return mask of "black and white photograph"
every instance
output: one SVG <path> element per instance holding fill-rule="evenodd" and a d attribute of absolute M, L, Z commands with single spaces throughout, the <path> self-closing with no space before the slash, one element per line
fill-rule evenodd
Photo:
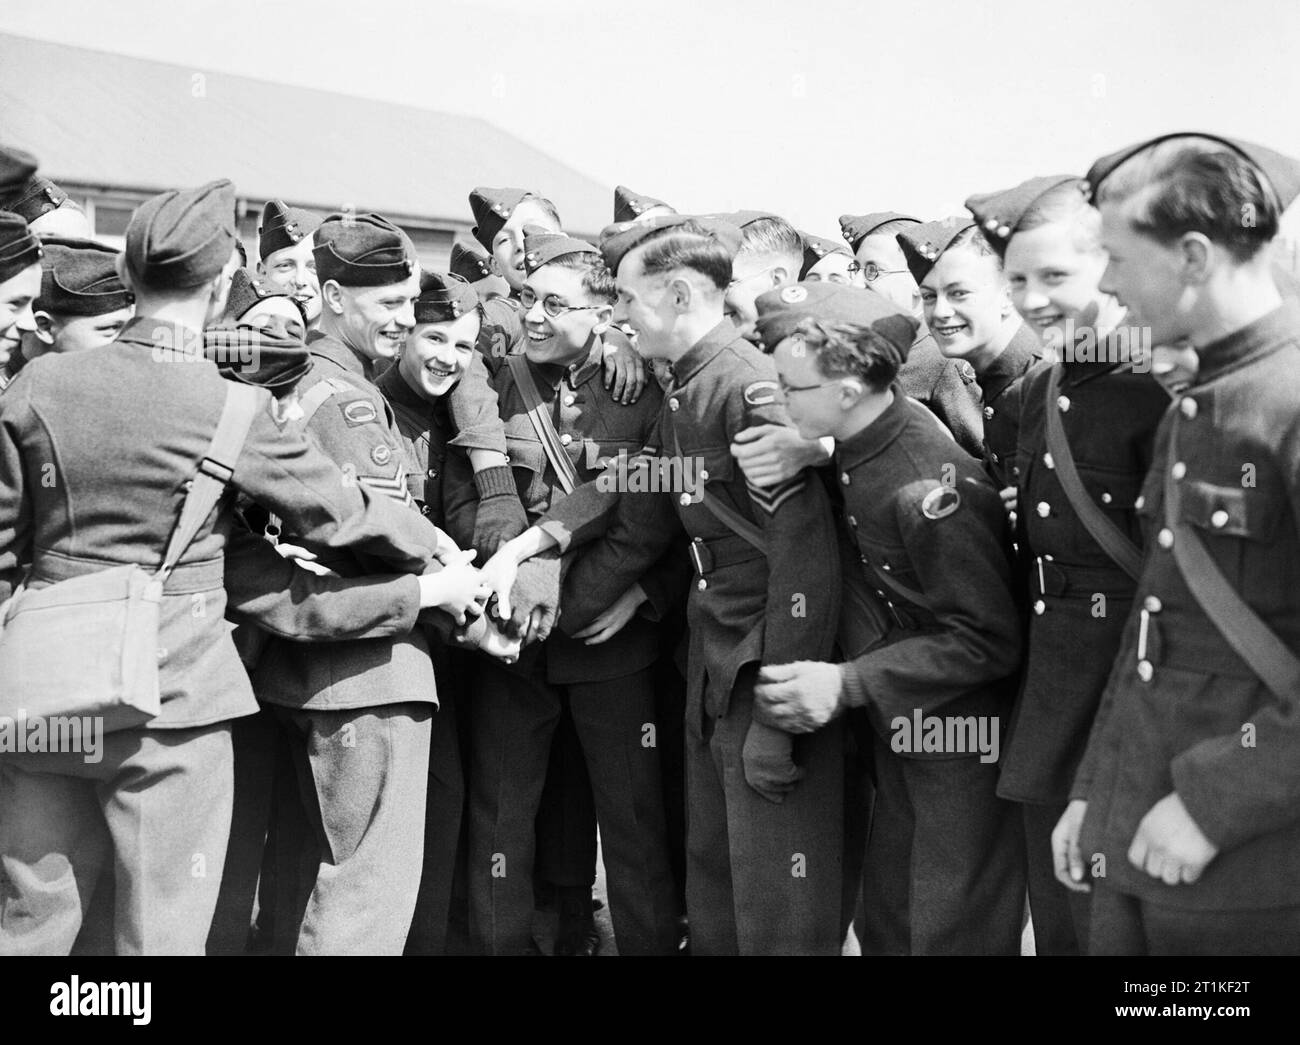
<path fill-rule="evenodd" d="M 958 981 L 1030 1028 L 1036 984 L 1078 982 L 1050 1021 L 1238 1020 L 1267 1013 L 1275 956 L 1300 956 L 1300 129 L 1300 6 L 1278 0 L 1097 0 L 1090 4 L 729 0 L 321 0 L 311 5 L 245 0 L 5 0 L 0 5 L 0 958 L 25 984 L 36 1017 L 83 1016 L 193 1031 L 179 992 L 290 984 L 444 982 L 528 981 L 530 966 L 366 962 L 374 958 L 795 956 L 955 959 L 873 965 L 862 984 L 919 1003 Z M 567 979 L 554 1004 L 576 1014 L 609 983 L 701 980 L 682 965 Z M 322 965 L 158 962 L 178 956 L 342 959 Z"/>

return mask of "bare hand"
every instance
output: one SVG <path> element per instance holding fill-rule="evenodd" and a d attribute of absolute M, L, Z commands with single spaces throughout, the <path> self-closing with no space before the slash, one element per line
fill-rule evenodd
<path fill-rule="evenodd" d="M 634 404 L 639 398 L 646 383 L 646 370 L 643 360 L 630 343 L 621 333 L 611 331 L 606 334 L 606 342 L 604 350 L 604 374 L 606 388 L 610 390 L 613 399 L 625 405 Z"/>
<path fill-rule="evenodd" d="M 421 607 L 435 606 L 446 611 L 455 619 L 457 624 L 464 624 L 467 617 L 480 616 L 491 591 L 483 581 L 479 570 L 471 565 L 475 552 L 471 551 L 459 553 L 460 559 L 434 573 L 427 573 L 417 578 L 421 588 Z"/>
<path fill-rule="evenodd" d="M 748 480 L 757 487 L 773 486 L 791 479 L 806 467 L 826 462 L 827 458 L 825 449 L 818 440 L 806 440 L 793 428 L 776 424 L 761 424 L 738 432 L 730 448 Z"/>
<path fill-rule="evenodd" d="M 519 566 L 513 554 L 504 546 L 480 569 L 480 575 L 492 595 L 496 597 L 495 609 L 492 614 L 500 621 L 508 621 L 511 617 L 510 593 L 514 585 Z"/>
<path fill-rule="evenodd" d="M 1208 839 L 1191 817 L 1178 794 L 1172 791 L 1152 807 L 1139 824 L 1128 852 L 1129 863 L 1171 886 L 1181 883 L 1195 883 L 1220 849 Z"/>
<path fill-rule="evenodd" d="M 642 603 L 648 599 L 639 583 L 634 583 L 629 589 L 599 615 L 587 626 L 574 634 L 574 638 L 585 639 L 588 646 L 602 643 L 613 637 L 629 623 Z"/>
<path fill-rule="evenodd" d="M 1082 800 L 1072 800 L 1051 834 L 1054 873 L 1057 879 L 1070 890 L 1078 892 L 1090 892 L 1085 865 L 1079 849 L 1079 836 L 1088 803 Z"/>
<path fill-rule="evenodd" d="M 281 541 L 275 544 L 276 551 L 283 557 L 292 561 L 298 566 L 320 576 L 339 576 L 336 572 L 319 563 L 316 554 L 300 546 Z"/>
<path fill-rule="evenodd" d="M 843 686 L 839 665 L 822 662 L 802 661 L 789 664 L 762 666 L 755 689 L 756 717 L 788 733 L 805 733 L 814 731 L 827 723 L 839 712 Z"/>

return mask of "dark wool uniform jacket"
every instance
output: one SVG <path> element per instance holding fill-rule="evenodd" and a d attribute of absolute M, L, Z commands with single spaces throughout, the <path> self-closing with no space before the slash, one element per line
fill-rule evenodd
<path fill-rule="evenodd" d="M 635 404 L 623 405 L 615 401 L 602 384 L 602 346 L 597 343 L 584 363 L 567 368 L 526 362 L 580 483 L 592 481 L 613 461 L 634 455 L 645 445 L 655 425 L 663 394 L 651 383 Z M 609 641 L 591 647 L 567 634 L 570 615 L 590 622 L 639 578 L 633 575 L 618 592 L 566 581 L 561 592 L 558 627 L 544 643 L 547 679 L 556 684 L 613 679 L 643 669 L 657 660 L 659 644 L 654 624 L 639 614 Z M 494 379 L 512 467 L 521 501 L 531 525 L 567 497 L 528 415 L 526 403 L 508 365 L 500 367 Z M 466 481 L 463 464 L 452 462 L 448 480 L 455 483 L 455 493 L 448 491 L 448 530 L 457 541 L 463 533 L 471 533 L 478 501 L 471 477 Z M 605 555 L 597 545 L 569 552 L 568 573 L 587 555 Z M 526 670 L 532 661 L 523 656 L 516 668 Z"/>
<path fill-rule="evenodd" d="M 1017 453 L 1021 390 L 1027 374 L 1042 362 L 1041 344 L 1037 334 L 1022 321 L 1003 351 L 983 373 L 977 373 L 976 377 L 982 396 L 983 440 L 982 455 L 986 470 L 1000 490 L 1016 484 L 1018 474 Z"/>
<path fill-rule="evenodd" d="M 258 699 L 265 703 L 316 710 L 342 710 L 414 702 L 438 703 L 427 639 L 421 628 L 403 635 L 315 644 L 273 638 L 257 665 L 255 679 Z M 304 395 L 326 378 L 340 382 L 343 390 L 328 398 L 308 420 L 307 431 L 352 483 L 393 500 L 403 512 L 433 533 L 433 527 L 416 511 L 407 487 L 408 463 L 385 398 L 368 378 L 374 367 L 330 335 L 318 334 L 309 339 L 313 367 L 298 385 Z M 320 562 L 346 577 L 383 571 L 381 566 L 365 556 L 331 553 L 285 527 L 285 539 L 317 554 Z"/>
<path fill-rule="evenodd" d="M 1089 801 L 1080 840 L 1083 857 L 1104 853 L 1106 885 L 1161 905 L 1199 909 L 1265 908 L 1300 905 L 1300 692 L 1272 693 L 1226 641 L 1192 595 L 1174 559 L 1172 535 L 1164 532 L 1164 483 L 1168 473 L 1181 487 L 1181 521 L 1195 530 L 1232 587 L 1293 653 L 1300 650 L 1300 330 L 1300 303 L 1290 301 L 1241 330 L 1199 350 L 1199 373 L 1161 420 L 1138 515 L 1150 535 L 1143 574 L 1071 797 Z M 1168 886 L 1129 865 L 1126 854 L 1141 818 L 1169 792 L 1176 792 L 1203 833 L 1221 849 L 1196 883 Z M 1177 432 L 1177 454 L 1170 454 L 1171 433 Z"/>
<path fill-rule="evenodd" d="M 932 716 L 1003 716 L 1009 710 L 1022 647 L 1020 622 L 1011 589 L 1010 533 L 999 495 L 977 461 L 950 440 L 895 384 L 893 402 L 867 428 L 836 445 L 834 468 L 844 503 L 844 516 L 867 580 L 890 607 L 895 624 L 882 645 L 842 665 L 846 704 L 865 707 L 872 726 L 886 742 L 892 737 L 894 717 Z M 929 603 L 929 608 L 898 593 L 879 578 L 882 573 Z"/>
<path fill-rule="evenodd" d="M 175 338 L 175 327 L 138 316 L 108 345 L 68 355 L 50 354 L 30 362 L 0 400 L 0 600 L 8 597 L 24 563 L 32 562 L 33 586 L 127 562 L 157 568 L 200 457 L 207 451 L 230 386 L 198 349 L 181 359 L 155 338 L 160 330 Z M 436 544 L 437 534 L 424 520 L 355 483 L 345 483 L 339 469 L 303 435 L 280 430 L 273 419 L 269 407 L 255 416 L 230 485 L 272 511 L 328 554 L 349 547 L 362 548 L 387 571 L 421 572 Z M 228 496 L 199 531 L 164 590 L 159 641 L 162 711 L 151 727 L 178 728 L 207 725 L 256 711 L 252 690 L 229 635 L 223 554 L 233 518 Z M 196 331 L 179 333 L 201 346 Z"/>
<path fill-rule="evenodd" d="M 1046 410 L 1058 412 L 1084 488 L 1106 515 L 1140 549 L 1144 541 L 1135 506 L 1150 463 L 1155 429 L 1169 402 L 1168 394 L 1149 373 L 1137 373 L 1129 363 L 1105 361 L 1115 340 L 1107 338 L 1099 362 L 1065 362 L 1056 400 L 1045 401 L 1051 367 L 1038 368 L 1025 379 L 1020 394 L 1018 526 L 1025 603 L 1029 608 L 1029 633 L 1024 677 L 1002 763 L 998 793 L 1007 799 L 1035 803 L 1065 803 L 1115 656 L 1136 585 L 1089 534 L 1068 502 L 1046 443 Z"/>
<path fill-rule="evenodd" d="M 896 377 L 905 394 L 921 403 L 943 422 L 960 446 L 973 456 L 981 457 L 983 444 L 983 427 L 979 404 L 980 393 L 973 370 L 966 361 L 949 359 L 942 355 L 932 335 L 923 325 Z"/>
<path fill-rule="evenodd" d="M 698 734 L 702 710 L 715 717 L 727 713 L 736 677 L 745 665 L 828 659 L 833 644 L 840 591 L 836 534 L 825 488 L 807 471 L 776 488 L 751 487 L 730 452 L 736 433 L 759 423 L 789 424 L 788 415 L 776 399 L 776 372 L 771 359 L 752 346 L 724 319 L 674 364 L 674 379 L 647 449 L 647 457 L 686 460 L 686 489 L 622 494 L 601 545 L 603 558 L 586 558 L 570 573 L 595 602 L 610 602 L 659 558 L 684 528 L 707 570 L 697 574 L 687 605 L 689 632 L 687 720 Z M 562 544 L 584 536 L 591 502 L 610 497 L 589 484 L 547 516 L 543 524 Z M 767 555 L 756 550 L 713 514 L 700 500 L 700 485 L 762 531 Z"/>

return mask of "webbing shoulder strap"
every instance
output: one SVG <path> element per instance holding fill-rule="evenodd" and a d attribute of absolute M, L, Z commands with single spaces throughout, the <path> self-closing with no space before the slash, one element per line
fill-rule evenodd
<path fill-rule="evenodd" d="M 1141 571 L 1142 554 L 1136 545 L 1122 532 L 1089 495 L 1078 473 L 1064 429 L 1057 403 L 1063 364 L 1058 362 L 1051 367 L 1046 386 L 1045 419 L 1046 442 L 1054 467 L 1070 505 L 1091 537 L 1130 578 L 1137 580 Z"/>
<path fill-rule="evenodd" d="M 1300 692 L 1300 660 L 1246 602 L 1227 579 L 1195 529 L 1180 519 L 1181 488 L 1168 468 L 1164 480 L 1165 506 L 1165 524 L 1174 534 L 1173 555 L 1187 585 L 1200 607 L 1235 652 L 1279 699 L 1292 702 Z M 1177 461 L 1178 411 L 1172 411 L 1168 459 Z"/>
<path fill-rule="evenodd" d="M 701 496 L 701 503 L 720 521 L 735 533 L 765 555 L 767 554 L 767 545 L 761 529 L 709 491 L 702 481 L 698 492 Z M 674 453 L 677 458 L 684 458 L 675 428 L 673 432 Z"/>
<path fill-rule="evenodd" d="M 153 577 L 156 582 L 164 583 L 215 506 L 233 476 L 235 465 L 242 450 L 254 417 L 263 400 L 262 389 L 232 381 L 227 383 L 225 400 L 215 433 L 184 498 L 178 521 L 169 541 L 162 565 Z"/>
<path fill-rule="evenodd" d="M 350 390 L 346 381 L 332 377 L 327 377 L 318 382 L 300 397 L 299 404 L 303 413 L 300 424 L 305 429 L 313 416 L 324 403 L 333 396 Z"/>
<path fill-rule="evenodd" d="M 541 442 L 546 455 L 566 494 L 570 494 L 581 483 L 575 468 L 564 448 L 529 368 L 526 357 L 520 355 L 506 356 L 506 361 L 525 401 L 529 418 Z"/>

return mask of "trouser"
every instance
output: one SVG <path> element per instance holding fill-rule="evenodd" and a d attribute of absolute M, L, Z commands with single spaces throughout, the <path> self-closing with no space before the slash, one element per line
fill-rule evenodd
<path fill-rule="evenodd" d="M 1072 956 L 1084 953 L 1087 945 L 1090 894 L 1072 892 L 1055 878 L 1050 836 L 1066 807 L 1065 803 L 1047 805 L 1021 804 L 1026 849 L 1026 865 L 1030 912 L 1033 928 L 1036 956 Z"/>
<path fill-rule="evenodd" d="M 656 663 L 654 671 L 656 719 L 659 726 L 657 741 L 660 755 L 669 857 L 674 877 L 675 895 L 679 914 L 685 914 L 686 846 L 686 819 L 684 745 L 685 722 L 686 682 L 671 655 L 664 655 Z"/>
<path fill-rule="evenodd" d="M 705 721 L 701 732 L 687 726 L 685 741 L 688 814 L 686 898 L 693 954 L 840 954 L 843 866 L 844 738 L 840 720 L 796 740 L 795 759 L 807 773 L 780 804 L 768 801 L 747 785 L 740 755 L 751 720 L 756 666 L 750 665 L 738 676 L 727 715 Z"/>
<path fill-rule="evenodd" d="M 1101 884 L 1096 878 L 1092 884 L 1091 922 L 1088 949 L 1089 955 L 1191 955 L 1198 956 L 1295 955 L 1300 952 L 1300 907 L 1226 910 L 1194 910 L 1168 907 L 1144 901 Z"/>
<path fill-rule="evenodd" d="M 1017 807 L 996 797 L 997 763 L 983 763 L 976 757 L 933 759 L 906 758 L 896 754 L 878 734 L 873 734 L 877 788 L 863 882 L 864 919 L 859 928 L 863 954 L 1018 954 L 1025 890 L 1022 827 Z"/>
<path fill-rule="evenodd" d="M 488 953 L 522 954 L 531 940 L 536 817 L 556 726 L 567 701 L 590 774 L 608 878 L 611 917 L 620 954 L 672 953 L 676 946 L 671 873 L 667 860 L 658 751 L 645 741 L 654 722 L 653 692 L 649 669 L 608 681 L 552 685 L 545 681 L 541 664 L 527 676 L 485 660 L 481 664 L 471 711 L 474 759 L 470 771 L 470 923 L 477 948 Z"/>
<path fill-rule="evenodd" d="M 202 955 L 217 900 L 231 819 L 233 783 L 230 721 L 193 729 L 125 730 L 104 735 L 101 761 L 87 764 L 80 753 L 7 754 L 0 758 L 0 954 L 68 955 L 73 945 L 103 869 L 112 861 L 114 884 L 114 949 L 118 955 Z"/>
<path fill-rule="evenodd" d="M 875 791 L 872 764 L 871 730 L 863 715 L 851 711 L 844 718 L 845 746 L 844 792 L 844 858 L 842 884 L 840 935 L 841 941 L 846 938 L 850 927 L 860 917 L 861 887 Z"/>
<path fill-rule="evenodd" d="M 587 763 L 572 715 L 566 704 L 556 725 L 536 820 L 536 851 L 534 867 L 535 882 L 543 887 L 566 887 L 590 890 L 595 880 L 597 852 L 597 818 L 593 788 Z"/>
<path fill-rule="evenodd" d="M 415 912 L 421 874 L 432 704 L 410 703 L 349 710 L 275 709 L 288 728 L 302 799 L 318 843 L 318 869 L 298 933 L 296 954 L 401 954 Z"/>
<path fill-rule="evenodd" d="M 275 738 L 278 727 L 272 714 L 264 708 L 256 714 L 232 722 L 233 775 L 233 800 L 231 826 L 216 908 L 207 940 L 206 952 L 211 955 L 237 955 L 246 952 L 270 820 Z"/>
<path fill-rule="evenodd" d="M 459 740 L 458 704 L 461 698 L 456 686 L 442 685 L 439 675 L 440 706 L 432 720 L 424 835 L 423 866 L 414 916 L 404 953 L 410 955 L 441 956 L 447 952 L 450 911 L 466 792 Z"/>

